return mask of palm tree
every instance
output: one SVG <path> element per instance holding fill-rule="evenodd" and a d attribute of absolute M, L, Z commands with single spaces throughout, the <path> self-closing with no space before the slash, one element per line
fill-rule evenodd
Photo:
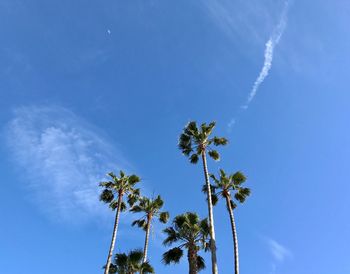
<path fill-rule="evenodd" d="M 178 263 L 183 255 L 184 249 L 187 249 L 187 254 L 189 265 L 189 274 L 197 274 L 201 270 L 205 268 L 204 258 L 198 255 L 198 253 L 201 249 L 209 250 L 209 225 L 207 219 L 200 220 L 198 214 L 189 212 L 174 218 L 172 226 L 167 228 L 163 231 L 167 236 L 163 243 L 165 246 L 169 246 L 175 243 L 179 243 L 179 245 L 169 250 L 163 254 L 163 263 L 167 264 L 174 263 Z"/>
<path fill-rule="evenodd" d="M 120 212 L 126 210 L 126 205 L 123 201 L 123 196 L 126 195 L 128 196 L 128 202 L 131 207 L 136 201 L 140 193 L 139 189 L 135 189 L 135 184 L 141 180 L 138 176 L 134 175 L 127 176 L 123 171 L 120 171 L 120 176 L 118 177 L 112 172 L 108 173 L 112 180 L 105 182 L 101 182 L 100 186 L 104 188 L 100 196 L 100 200 L 108 204 L 111 209 L 114 210 L 116 209 L 116 215 L 114 225 L 113 233 L 106 264 L 104 274 L 108 274 L 109 272 L 111 261 L 116 240 L 117 233 L 119 220 Z"/>
<path fill-rule="evenodd" d="M 123 253 L 119 253 L 115 255 L 114 265 L 112 263 L 109 272 L 109 274 L 115 274 L 113 273 L 124 274 L 135 274 L 136 272 L 149 273 L 155 273 L 153 267 L 147 262 L 142 262 L 143 254 L 142 250 L 141 249 L 131 250 L 128 254 Z"/>
<path fill-rule="evenodd" d="M 246 180 L 245 175 L 241 172 L 237 172 L 227 176 L 224 170 L 220 169 L 220 176 L 218 179 L 212 174 L 209 176 L 213 179 L 214 183 L 211 187 L 211 192 L 213 204 L 214 206 L 218 200 L 218 196 L 220 196 L 226 200 L 226 204 L 230 219 L 231 224 L 234 248 L 235 274 L 239 274 L 239 261 L 238 244 L 237 233 L 233 211 L 237 207 L 236 203 L 232 199 L 232 193 L 235 199 L 240 203 L 243 203 L 250 194 L 250 189 L 248 188 L 242 187 L 242 185 Z M 203 191 L 206 192 L 208 188 L 205 184 L 203 187 Z"/>
<path fill-rule="evenodd" d="M 145 197 L 140 198 L 137 204 L 133 206 L 130 210 L 131 212 L 138 213 L 143 212 L 144 214 L 140 219 L 136 220 L 132 223 L 132 227 L 136 225 L 141 228 L 145 230 L 146 234 L 145 239 L 143 257 L 143 262 L 147 262 L 147 254 L 149 242 L 149 237 L 150 231 L 152 224 L 153 218 L 158 218 L 159 222 L 166 223 L 169 218 L 169 213 L 164 211 L 160 211 L 164 203 L 160 195 L 159 195 L 154 199 L 152 199 Z"/>
<path fill-rule="evenodd" d="M 198 128 L 196 122 L 192 121 L 187 124 L 179 138 L 179 148 L 185 156 L 189 157 L 191 163 L 196 164 L 201 156 L 202 160 L 205 179 L 206 184 L 208 188 L 207 197 L 209 219 L 210 235 L 211 239 L 210 244 L 211 255 L 212 265 L 212 274 L 218 274 L 216 253 L 216 249 L 215 234 L 213 214 L 212 202 L 210 198 L 211 194 L 208 170 L 207 165 L 206 154 L 208 151 L 208 155 L 215 160 L 219 160 L 220 158 L 219 153 L 215 150 L 212 149 L 211 145 L 217 146 L 221 145 L 225 145 L 228 143 L 227 139 L 221 137 L 217 137 L 209 138 L 215 126 L 215 121 L 208 124 L 204 123 Z"/>

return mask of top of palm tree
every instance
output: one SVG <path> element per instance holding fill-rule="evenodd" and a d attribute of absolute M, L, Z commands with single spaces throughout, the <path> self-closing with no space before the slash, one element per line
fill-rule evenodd
<path fill-rule="evenodd" d="M 211 145 L 217 146 L 222 145 L 226 145 L 228 142 L 227 138 L 214 136 L 215 137 L 209 138 L 215 126 L 216 122 L 210 122 L 209 124 L 203 123 L 198 127 L 196 121 L 190 121 L 183 130 L 183 132 L 180 136 L 178 146 L 182 153 L 188 157 L 189 157 L 191 163 L 197 163 L 199 159 L 200 154 L 208 149 L 209 156 L 215 160 L 219 160 L 220 156 L 218 152 L 211 147 Z"/>
<path fill-rule="evenodd" d="M 168 221 L 169 217 L 169 213 L 165 211 L 161 211 L 161 207 L 162 208 L 164 203 L 160 195 L 159 195 L 154 199 L 155 198 L 151 198 L 143 197 L 139 198 L 138 203 L 133 206 L 130 210 L 132 212 L 137 213 L 141 213 L 141 212 L 145 213 L 141 218 L 137 220 L 132 223 L 132 226 L 136 225 L 141 228 L 146 229 L 147 221 L 151 216 L 151 218 L 155 217 L 158 218 L 160 222 L 165 223 Z"/>
<path fill-rule="evenodd" d="M 227 197 L 231 198 L 231 191 L 234 192 L 234 197 L 239 203 L 244 203 L 246 199 L 250 194 L 251 192 L 250 188 L 242 187 L 242 184 L 246 181 L 246 177 L 243 173 L 239 171 L 231 174 L 226 174 L 224 170 L 220 169 L 218 179 L 215 175 L 211 174 L 209 175 L 215 183 L 211 185 L 212 201 L 215 206 L 218 200 L 218 195 L 219 195 L 225 198 Z M 231 205 L 234 209 L 237 206 L 231 199 Z M 203 191 L 206 192 L 206 185 L 203 186 Z"/>
<path fill-rule="evenodd" d="M 209 232 L 209 226 L 207 218 L 201 220 L 197 214 L 192 212 L 188 212 L 181 215 L 176 216 L 173 221 L 172 226 L 165 229 L 163 231 L 167 236 L 163 243 L 165 246 L 169 246 L 175 243 L 180 243 L 177 247 L 171 249 L 163 254 L 163 263 L 167 264 L 174 263 L 178 263 L 183 255 L 183 248 L 189 249 L 193 244 L 197 250 L 203 249 L 208 252 L 209 248 L 209 244 L 208 240 Z M 200 256 L 198 256 L 197 264 L 199 270 L 205 268 L 204 259 Z"/>
<path fill-rule="evenodd" d="M 120 171 L 119 176 L 115 175 L 113 172 L 107 173 L 111 180 L 110 181 L 102 182 L 99 185 L 104 188 L 100 196 L 100 200 L 108 204 L 114 210 L 118 205 L 118 201 L 117 199 L 119 195 L 128 195 L 128 202 L 131 207 L 137 200 L 140 195 L 140 190 L 137 188 L 135 188 L 136 183 L 140 182 L 140 178 L 136 175 L 133 174 L 128 176 L 122 171 Z M 126 204 L 122 202 L 121 207 L 122 211 L 126 209 Z"/>
<path fill-rule="evenodd" d="M 127 274 L 131 274 L 142 271 L 142 273 L 155 273 L 153 268 L 149 263 L 149 262 L 142 263 L 143 256 L 143 252 L 139 249 L 134 249 L 136 250 L 132 250 L 127 254 L 123 253 L 119 253 L 115 255 L 115 259 L 113 264 L 111 266 L 109 273 Z"/>

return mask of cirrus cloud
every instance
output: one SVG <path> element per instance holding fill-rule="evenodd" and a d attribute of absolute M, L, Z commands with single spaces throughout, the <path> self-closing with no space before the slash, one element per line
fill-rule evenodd
<path fill-rule="evenodd" d="M 15 163 L 19 168 L 23 182 L 40 206 L 52 218 L 65 221 L 76 222 L 99 216 L 106 208 L 98 201 L 98 182 L 102 180 L 107 172 L 128 166 L 128 164 L 117 149 L 100 133 L 101 131 L 77 116 L 73 112 L 61 107 L 44 107 L 33 106 L 14 109 L 14 116 L 6 128 L 7 142 Z"/>

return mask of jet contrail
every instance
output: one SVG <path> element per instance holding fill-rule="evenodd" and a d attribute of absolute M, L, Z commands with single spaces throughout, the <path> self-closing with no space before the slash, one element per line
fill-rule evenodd
<path fill-rule="evenodd" d="M 251 92 L 250 92 L 246 102 L 242 107 L 243 109 L 247 109 L 249 104 L 254 98 L 260 86 L 265 79 L 268 75 L 272 65 L 274 50 L 284 32 L 287 22 L 287 15 L 289 4 L 290 3 L 286 2 L 283 10 L 279 24 L 275 28 L 269 39 L 265 44 L 264 63 L 262 68 L 256 80 L 253 85 Z"/>

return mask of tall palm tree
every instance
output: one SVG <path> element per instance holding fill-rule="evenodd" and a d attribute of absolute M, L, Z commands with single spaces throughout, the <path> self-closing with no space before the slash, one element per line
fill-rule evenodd
<path fill-rule="evenodd" d="M 183 255 L 185 249 L 187 249 L 187 255 L 189 266 L 189 274 L 196 274 L 205 267 L 204 259 L 197 253 L 204 248 L 205 251 L 209 250 L 209 225 L 207 219 L 200 220 L 199 216 L 195 213 L 188 212 L 174 218 L 172 226 L 167 228 L 163 231 L 167 236 L 163 243 L 166 247 L 178 242 L 179 245 L 169 250 L 163 254 L 163 263 L 167 264 L 174 263 L 178 263 Z"/>
<path fill-rule="evenodd" d="M 113 273 L 124 274 L 134 274 L 141 271 L 146 274 L 147 273 L 155 273 L 153 267 L 148 263 L 150 262 L 142 262 L 143 254 L 142 250 L 141 249 L 131 250 L 128 254 L 123 253 L 119 253 L 115 255 L 114 263 L 110 266 L 109 274 L 115 274 Z"/>
<path fill-rule="evenodd" d="M 239 274 L 239 263 L 238 242 L 237 233 L 234 216 L 233 210 L 238 206 L 232 199 L 232 194 L 236 200 L 240 203 L 244 203 L 246 199 L 250 194 L 250 189 L 242 186 L 246 179 L 245 175 L 241 172 L 237 172 L 230 175 L 226 174 L 223 169 L 220 169 L 219 179 L 212 174 L 209 176 L 213 179 L 214 183 L 211 187 L 211 195 L 214 206 L 218 200 L 218 195 L 225 199 L 227 208 L 229 214 L 231 225 L 234 249 L 235 274 Z M 207 192 L 207 187 L 205 184 L 202 191 Z"/>
<path fill-rule="evenodd" d="M 209 138 L 215 126 L 215 122 L 212 122 L 207 125 L 206 123 L 201 124 L 199 128 L 196 123 L 197 122 L 192 121 L 187 124 L 179 138 L 179 148 L 185 156 L 189 157 L 191 163 L 196 164 L 201 156 L 202 160 L 205 180 L 208 190 L 207 195 L 208 211 L 209 219 L 210 235 L 211 239 L 210 244 L 211 255 L 212 265 L 212 274 L 218 274 L 216 252 L 215 231 L 214 226 L 213 211 L 211 198 L 211 191 L 209 186 L 210 184 L 206 157 L 207 153 L 212 159 L 216 160 L 220 159 L 219 153 L 210 146 L 212 145 L 217 146 L 222 145 L 226 145 L 228 142 L 226 138 L 220 137 L 216 137 Z"/>
<path fill-rule="evenodd" d="M 112 180 L 105 182 L 101 182 L 100 186 L 104 188 L 100 196 L 100 200 L 108 204 L 111 209 L 114 210 L 116 209 L 116 213 L 112 237 L 104 273 L 107 274 L 109 273 L 110 266 L 115 245 L 118 227 L 119 221 L 120 212 L 126 209 L 126 205 L 123 201 L 123 198 L 126 194 L 128 197 L 128 202 L 131 207 L 136 201 L 140 193 L 139 189 L 135 189 L 135 184 L 141 180 L 138 176 L 134 175 L 127 176 L 123 171 L 120 171 L 120 175 L 118 178 L 113 172 L 107 173 Z"/>
<path fill-rule="evenodd" d="M 147 262 L 147 254 L 149 242 L 149 237 L 150 231 L 154 218 L 158 218 L 159 222 L 166 223 L 169 218 L 169 213 L 165 211 L 160 211 L 164 203 L 160 195 L 158 195 L 155 199 L 151 199 L 146 197 L 141 197 L 136 205 L 134 205 L 129 211 L 136 213 L 145 213 L 140 219 L 136 220 L 132 223 L 132 227 L 136 225 L 146 231 L 145 239 L 143 257 L 143 262 Z"/>

